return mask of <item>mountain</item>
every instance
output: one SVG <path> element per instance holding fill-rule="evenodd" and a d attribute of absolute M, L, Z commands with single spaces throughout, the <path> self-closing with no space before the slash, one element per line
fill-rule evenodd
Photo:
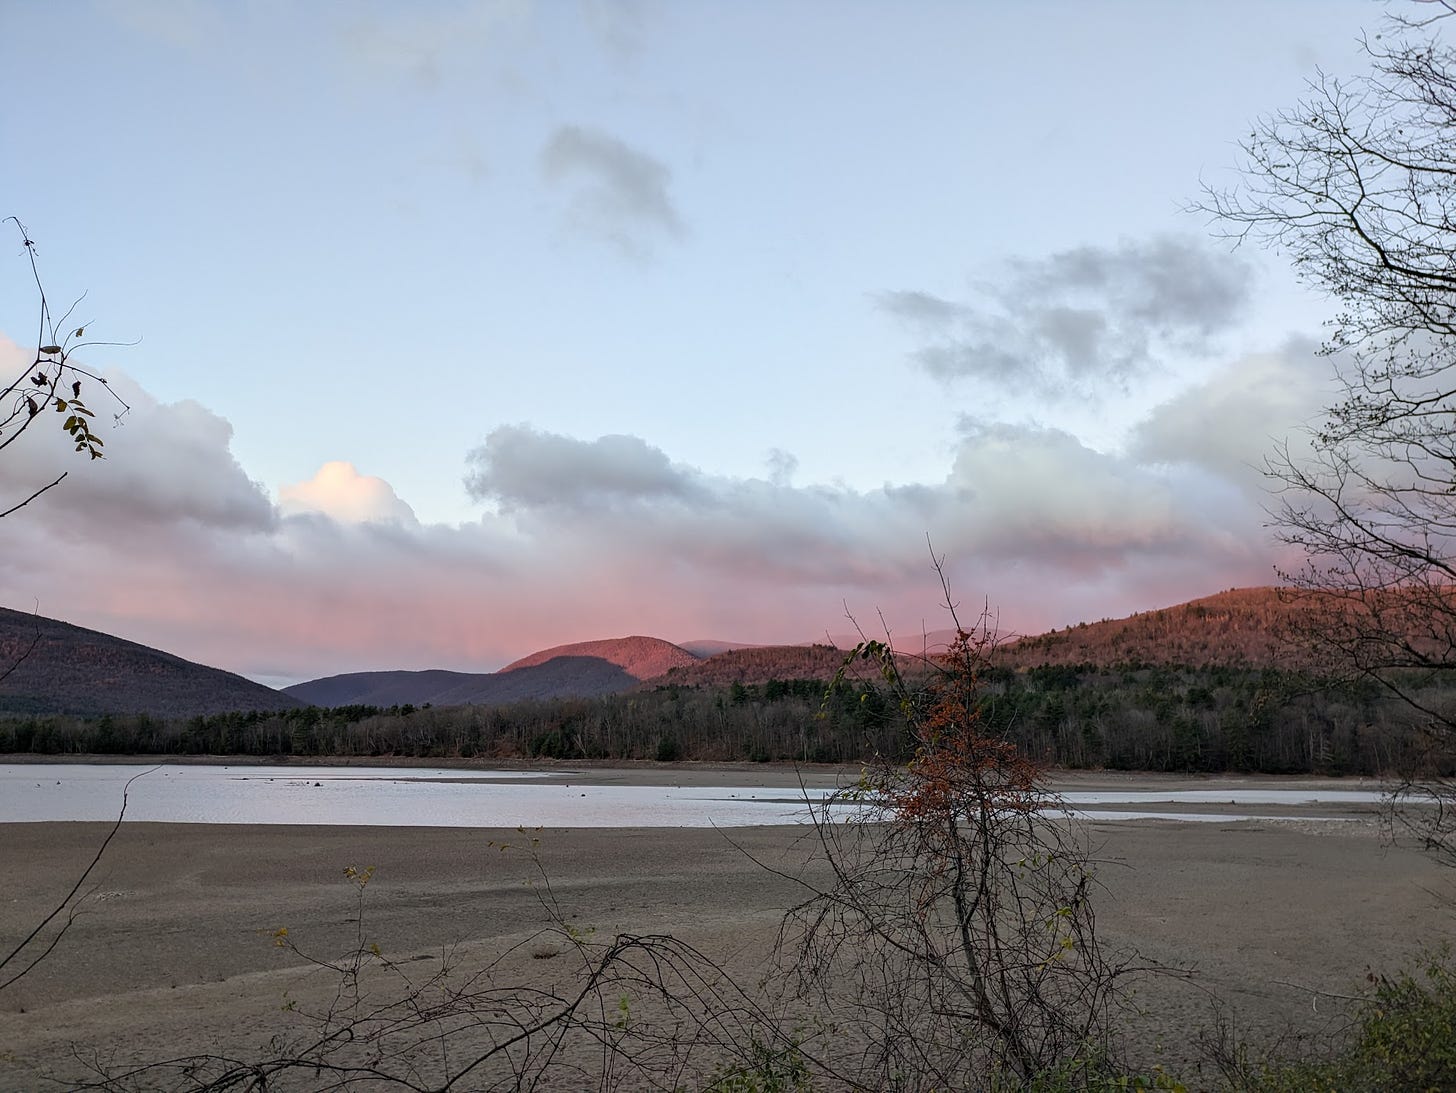
<path fill-rule="evenodd" d="M 690 664 L 674 667 L 661 677 L 651 680 L 652 684 L 691 687 L 728 685 L 733 683 L 760 684 L 772 680 L 814 679 L 827 680 L 833 677 L 843 662 L 846 650 L 821 645 L 760 646 L 733 648 Z"/>
<path fill-rule="evenodd" d="M 686 647 L 649 637 L 636 636 L 552 647 L 520 659 L 495 674 L 476 674 L 441 671 L 352 673 L 287 687 L 286 694 L 317 705 L 500 704 L 532 698 L 593 697 L 645 686 L 711 687 L 801 679 L 830 680 L 839 669 L 852 642 L 847 636 L 842 649 L 827 645 L 746 646 L 704 639 Z M 1286 601 L 1277 588 L 1234 589 L 1175 606 L 1004 641 L 995 654 L 997 664 L 1015 669 L 1045 665 L 1086 664 L 1106 667 L 1130 662 L 1196 666 L 1302 666 L 1283 637 L 1301 606 Z M 896 638 L 903 670 L 917 672 L 922 654 L 941 652 L 956 634 L 952 630 Z"/>
<path fill-rule="evenodd" d="M 1155 665 L 1304 668 L 1314 666 L 1311 658 L 1290 636 L 1307 604 L 1272 586 L 1229 590 L 1170 607 L 1054 630 L 1040 635 L 1007 637 L 995 652 L 995 664 L 1017 670 L 1046 665 L 1089 665 L 1104 667 L 1132 663 Z M 828 645 L 737 648 L 671 671 L 655 683 L 688 686 L 720 686 L 733 683 L 760 684 L 772 679 L 831 679 L 858 636 L 844 636 L 838 649 Z M 895 638 L 902 669 L 913 674 L 922 655 L 943 652 L 956 635 L 952 629 Z"/>
<path fill-rule="evenodd" d="M 299 700 L 235 674 L 190 662 L 174 655 L 93 630 L 36 615 L 0 608 L 0 673 L 10 672 L 0 683 L 0 712 L 31 714 L 61 713 L 80 715 L 148 713 L 156 716 L 183 717 L 238 710 L 281 710 L 304 705 Z"/>
<path fill-rule="evenodd" d="M 845 653 L 827 645 L 747 646 L 703 640 L 691 650 L 656 638 L 637 636 L 556 646 L 520 659 L 496 673 L 468 673 L 439 670 L 363 672 L 318 679 L 277 691 L 232 674 L 116 637 L 47 618 L 0 608 L 0 675 L 15 666 L 0 682 L 0 713 L 144 713 L 178 718 L 234 710 L 277 710 L 305 705 L 502 704 L 524 700 L 607 695 L 645 685 L 710 686 L 798 679 L 829 679 L 839 668 Z M 1197 666 L 1305 667 L 1296 648 L 1284 639 L 1304 606 L 1267 587 L 1230 590 L 1175 606 L 1008 640 L 996 653 L 998 664 L 1013 668 L 1068 664 L 1110 666 L 1132 662 Z M 907 656 L 920 653 L 923 635 L 902 645 Z M 929 634 L 932 649 L 951 634 Z"/>
<path fill-rule="evenodd" d="M 500 670 L 505 673 L 541 665 L 551 660 L 563 657 L 580 658 L 599 658 L 619 667 L 639 681 L 662 675 L 673 668 L 695 663 L 700 658 L 680 647 L 661 639 L 642 636 L 630 637 L 583 642 L 553 647 L 522 658 Z"/>
<path fill-rule="evenodd" d="M 502 704 L 526 700 L 568 697 L 595 697 L 629 690 L 643 680 L 664 674 L 673 668 L 696 663 L 697 657 L 662 639 L 634 636 L 559 646 L 531 654 L 494 673 L 465 673 L 440 670 L 358 672 L 310 681 L 285 688 L 287 694 L 306 703 L 323 706 L 362 704 L 384 706 L 411 704 L 422 705 Z"/>
<path fill-rule="evenodd" d="M 1125 618 L 1078 625 L 1010 641 L 997 650 L 997 663 L 1013 668 L 1046 665 L 1089 664 L 1103 666 L 1132 662 L 1166 665 L 1252 667 L 1309 667 L 1308 657 L 1288 640 L 1291 629 L 1308 606 L 1272 586 L 1230 590 L 1166 608 L 1136 613 Z"/>

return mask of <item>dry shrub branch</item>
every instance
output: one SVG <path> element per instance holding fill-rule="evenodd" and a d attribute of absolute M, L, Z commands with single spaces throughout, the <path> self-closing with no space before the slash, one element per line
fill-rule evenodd
<path fill-rule="evenodd" d="M 915 758 L 906 766 L 878 763 L 816 814 L 816 829 L 834 881 L 805 899 L 786 919 L 779 950 L 802 996 L 816 996 L 847 1039 L 861 1046 L 852 1074 L 866 1088 L 925 1089 L 1011 1087 L 1054 1074 L 1075 1086 L 1097 1080 L 1115 1066 L 1114 1019 L 1120 984 L 1132 964 L 1105 952 L 1097 939 L 1092 897 L 1097 889 L 1091 851 L 1041 780 L 1042 769 L 982 725 L 981 682 L 997 645 L 993 621 L 985 611 L 970 629 L 956 621 L 956 638 L 911 684 L 889 642 L 863 641 L 852 656 L 873 667 L 899 702 L 915 740 Z M 835 813 L 852 809 L 850 822 Z"/>

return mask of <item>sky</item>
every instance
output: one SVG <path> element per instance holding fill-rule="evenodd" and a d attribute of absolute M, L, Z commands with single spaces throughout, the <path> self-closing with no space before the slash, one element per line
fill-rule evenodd
<path fill-rule="evenodd" d="M 58 429 L 35 430 L 0 454 L 0 509 L 67 469 L 63 484 L 0 523 L 0 603 L 109 632 L 276 685 L 345 671 L 438 667 L 487 672 L 540 647 L 629 634 L 766 643 L 816 640 L 859 624 L 908 636 L 949 624 L 931 555 L 940 556 L 963 613 L 989 603 L 1003 631 L 1032 633 L 1273 581 L 1289 557 L 1269 533 L 1263 459 L 1277 442 L 1298 439 L 1333 396 L 1330 362 L 1316 353 L 1331 303 L 1299 286 L 1279 256 L 1219 240 L 1193 205 L 1204 186 L 1231 184 L 1252 120 L 1297 102 L 1314 71 L 1363 72 L 1358 38 L 1386 9 L 1368 0 L 1071 3 L 572 0 L 297 3 L 267 0 L 6 0 L 0 4 L 0 216 L 18 216 L 35 241 L 45 290 L 99 341 L 72 358 L 109 381 L 86 388 L 108 458 L 77 459 Z M 17 375 L 34 350 L 37 295 L 14 224 L 0 234 L 0 367 Z"/>

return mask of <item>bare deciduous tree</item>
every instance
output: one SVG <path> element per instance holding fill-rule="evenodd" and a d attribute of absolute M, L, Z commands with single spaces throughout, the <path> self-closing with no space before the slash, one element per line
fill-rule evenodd
<path fill-rule="evenodd" d="M 1244 143 L 1241 182 L 1227 189 L 1206 189 L 1201 205 L 1226 237 L 1263 243 L 1288 257 L 1301 281 L 1329 294 L 1339 305 L 1325 349 L 1335 368 L 1341 394 L 1302 446 L 1280 445 L 1267 460 L 1267 473 L 1277 492 L 1272 523 L 1282 540 L 1303 550 L 1307 563 L 1284 579 L 1307 604 L 1300 636 L 1326 653 L 1327 666 L 1370 678 L 1405 701 L 1431 731 L 1430 765 L 1412 777 L 1447 774 L 1456 748 L 1456 707 L 1428 698 L 1431 679 L 1456 674 L 1456 51 L 1439 36 L 1454 8 L 1443 0 L 1417 0 L 1417 7 L 1387 21 L 1385 32 L 1365 41 L 1370 71 L 1349 79 L 1318 73 L 1303 103 L 1257 122 Z"/>

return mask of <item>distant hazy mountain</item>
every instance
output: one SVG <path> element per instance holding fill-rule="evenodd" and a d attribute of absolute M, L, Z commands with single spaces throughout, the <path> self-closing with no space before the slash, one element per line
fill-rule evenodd
<path fill-rule="evenodd" d="M 385 671 L 352 673 L 310 681 L 286 688 L 286 693 L 307 703 L 325 706 L 364 704 L 385 706 L 406 704 L 421 705 L 500 704 L 531 699 L 566 697 L 594 697 L 629 690 L 644 680 L 661 675 L 674 667 L 696 663 L 695 656 L 662 639 L 637 636 L 564 645 L 529 655 L 494 673 L 464 673 L 439 670 L 421 671 Z"/>
<path fill-rule="evenodd" d="M 237 710 L 273 710 L 299 707 L 301 701 L 235 674 L 190 662 L 174 655 L 93 630 L 0 607 L 0 674 L 14 667 L 0 683 L 0 712 L 92 714 L 113 713 L 146 713 L 161 716 L 191 716 Z"/>
<path fill-rule="evenodd" d="M 690 641 L 676 643 L 678 647 L 690 653 L 697 658 L 707 658 L 726 652 L 736 650 L 769 647 L 759 643 L 732 642 L 713 639 L 697 639 Z"/>

